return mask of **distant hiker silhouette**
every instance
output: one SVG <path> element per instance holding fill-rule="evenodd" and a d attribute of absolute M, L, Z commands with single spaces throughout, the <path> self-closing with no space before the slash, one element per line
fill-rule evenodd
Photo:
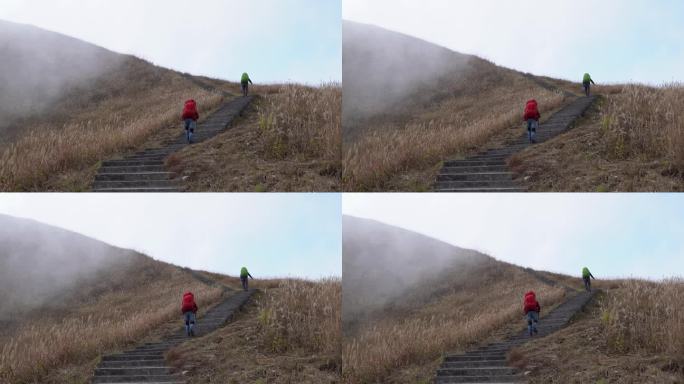
<path fill-rule="evenodd" d="M 529 291 L 524 295 L 523 310 L 527 320 L 528 326 L 528 330 L 529 336 L 535 336 L 538 332 L 537 325 L 539 321 L 540 311 L 540 306 L 537 300 L 534 291 Z"/>
<path fill-rule="evenodd" d="M 527 122 L 528 135 L 530 143 L 536 143 L 536 132 L 539 126 L 539 120 L 541 116 L 538 109 L 538 105 L 536 99 L 531 99 L 527 101 L 524 112 L 523 120 Z"/>
<path fill-rule="evenodd" d="M 589 73 L 585 73 L 583 77 L 583 85 L 585 93 L 587 97 L 590 96 L 590 92 L 591 84 L 595 84 Z"/>
<path fill-rule="evenodd" d="M 196 123 L 199 117 L 195 100 L 191 99 L 185 102 L 182 114 L 182 119 L 184 122 L 186 132 L 186 136 L 188 143 L 192 143 L 192 138 L 194 131 L 196 127 Z"/>
<path fill-rule="evenodd" d="M 240 274 L 240 278 L 242 285 L 244 291 L 248 291 L 248 277 L 253 279 L 252 275 L 249 272 L 246 267 L 242 267 L 241 270 Z"/>
<path fill-rule="evenodd" d="M 591 273 L 587 267 L 582 268 L 582 276 L 584 283 L 584 284 L 586 291 L 591 292 L 591 278 L 595 279 L 595 278 Z"/>
<path fill-rule="evenodd" d="M 196 313 L 198 308 L 195 302 L 193 293 L 189 291 L 183 294 L 181 311 L 183 314 L 185 322 L 185 327 L 187 336 L 195 336 L 194 328 L 196 321 Z"/>
<path fill-rule="evenodd" d="M 243 73 L 241 77 L 241 86 L 244 98 L 245 97 L 249 94 L 248 93 L 249 84 L 254 84 L 247 73 Z"/>

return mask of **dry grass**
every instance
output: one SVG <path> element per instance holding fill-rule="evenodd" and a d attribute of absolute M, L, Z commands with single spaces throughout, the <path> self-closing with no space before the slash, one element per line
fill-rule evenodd
<path fill-rule="evenodd" d="M 336 83 L 322 85 L 318 87 L 310 87 L 293 84 L 286 84 L 281 86 L 278 92 L 266 98 L 259 111 L 259 126 L 263 154 L 267 157 L 283 159 L 289 156 L 303 155 L 312 158 L 330 161 L 339 161 L 341 146 L 341 126 L 342 92 L 340 84 Z"/>
<path fill-rule="evenodd" d="M 513 77 L 505 83 L 489 84 L 485 83 L 479 84 L 480 90 L 471 94 L 452 96 L 424 110 L 415 112 L 408 122 L 386 124 L 373 122 L 374 126 L 367 126 L 363 135 L 353 142 L 345 143 L 343 162 L 343 182 L 346 190 L 367 191 L 388 189 L 389 182 L 399 174 L 404 174 L 417 169 L 428 169 L 446 158 L 463 156 L 476 149 L 481 148 L 493 139 L 512 127 L 520 128 L 522 111 L 525 102 L 533 96 L 538 100 L 542 114 L 558 107 L 564 102 L 564 94 L 543 89 L 526 79 Z"/>
<path fill-rule="evenodd" d="M 603 137 L 606 153 L 612 158 L 624 160 L 644 155 L 652 159 L 666 160 L 674 164 L 680 172 L 684 172 L 684 87 L 680 84 L 673 84 L 655 88 L 638 85 L 625 85 L 621 93 L 609 98 L 603 111 Z"/>
<path fill-rule="evenodd" d="M 82 88 L 65 91 L 62 97 L 46 110 L 16 123 L 16 131 L 21 132 L 15 140 L 0 149 L 0 191 L 41 191 L 49 188 L 50 179 L 86 168 L 115 154 L 124 152 L 140 146 L 155 133 L 168 126 L 178 126 L 180 111 L 185 100 L 191 97 L 197 99 L 202 113 L 217 106 L 224 98 L 219 91 L 207 86 L 202 86 L 188 78 L 131 57 L 110 73 L 106 73 Z"/>
<path fill-rule="evenodd" d="M 521 303 L 523 294 L 531 288 L 537 292 L 544 313 L 564 298 L 565 290 L 547 286 L 518 268 L 501 265 L 500 267 L 474 273 L 470 279 L 458 282 L 458 286 L 449 293 L 432 299 L 424 300 L 413 308 L 379 313 L 376 319 L 368 321 L 353 335 L 345 337 L 343 349 L 344 379 L 348 383 L 395 382 L 423 382 L 433 375 L 442 354 L 448 351 L 462 351 L 470 346 L 498 338 L 523 326 L 522 322 Z M 424 286 L 431 286 L 430 282 L 425 282 Z"/>
<path fill-rule="evenodd" d="M 604 335 L 611 352 L 623 354 L 634 352 L 642 352 L 673 355 L 683 359 L 679 362 L 684 364 L 684 280 L 679 279 L 657 283 L 645 281 L 631 280 L 624 283 L 619 295 L 609 295 L 602 305 L 602 319 L 604 326 Z"/>
<path fill-rule="evenodd" d="M 279 283 L 277 295 L 266 295 L 259 303 L 260 312 L 259 319 L 264 337 L 263 341 L 266 348 L 275 352 L 282 352 L 295 348 L 303 348 L 310 351 L 335 354 L 339 354 L 341 342 L 341 297 L 342 293 L 341 280 L 336 277 L 314 282 L 302 280 L 288 279 Z"/>
<path fill-rule="evenodd" d="M 81 303 L 72 303 L 57 316 L 44 316 L 39 312 L 23 317 L 17 330 L 3 338 L 0 350 L 0 381 L 13 383 L 62 382 L 59 375 L 66 374 L 64 368 L 86 363 L 99 355 L 133 344 L 165 322 L 178 318 L 180 298 L 185 290 L 191 290 L 195 293 L 202 311 L 219 300 L 222 293 L 220 289 L 204 285 L 179 269 L 147 259 L 115 271 L 122 285 L 100 295 L 83 298 Z"/>

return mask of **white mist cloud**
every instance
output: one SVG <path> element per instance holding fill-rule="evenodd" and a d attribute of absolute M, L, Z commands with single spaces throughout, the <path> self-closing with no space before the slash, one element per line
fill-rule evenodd
<path fill-rule="evenodd" d="M 133 54 L 163 66 L 192 73 L 236 80 L 242 72 L 247 71 L 259 82 L 281 82 L 289 80 L 317 84 L 322 81 L 341 80 L 341 25 L 339 0 L 321 2 L 317 0 L 206 0 L 194 1 L 172 0 L 3 0 L 0 9 L 0 19 L 35 25 L 42 28 L 76 37 L 118 52 Z"/>
<path fill-rule="evenodd" d="M 350 20 L 374 24 L 425 39 L 461 52 L 475 54 L 514 69 L 575 80 L 587 71 L 603 82 L 624 82 L 629 80 L 656 83 L 684 78 L 684 58 L 681 54 L 684 49 L 684 25 L 681 21 L 684 14 L 684 6 L 681 2 L 633 0 L 629 1 L 609 0 L 600 2 L 588 0 L 562 0 L 558 1 L 528 0 L 515 1 L 497 0 L 483 1 L 417 0 L 343 0 L 343 18 Z"/>
<path fill-rule="evenodd" d="M 576 275 L 585 264 L 603 276 L 639 276 L 653 278 L 681 275 L 684 267 L 684 250 L 679 239 L 684 238 L 684 224 L 680 219 L 684 213 L 684 198 L 677 195 L 650 195 L 533 194 L 494 194 L 451 194 L 346 194 L 343 198 L 343 214 L 372 219 L 422 233 L 458 246 L 484 251 L 499 259 L 524 266 Z"/>
<path fill-rule="evenodd" d="M 235 275 L 243 265 L 248 266 L 254 277 L 283 276 L 316 278 L 341 274 L 341 230 L 340 195 L 329 194 L 171 194 L 167 195 L 149 194 L 115 195 L 101 194 L 54 194 L 5 194 L 0 197 L 0 213 L 28 218 L 74 231 L 123 248 L 130 248 L 178 265 Z"/>

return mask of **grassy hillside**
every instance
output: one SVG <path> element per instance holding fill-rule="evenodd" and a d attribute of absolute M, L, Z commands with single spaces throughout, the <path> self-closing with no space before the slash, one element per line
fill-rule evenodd
<path fill-rule="evenodd" d="M 639 85 L 618 85 L 596 88 L 603 96 L 596 108 L 571 131 L 539 146 L 529 149 L 512 159 L 512 163 L 519 179 L 523 180 L 530 190 L 539 191 L 684 191 L 684 87 L 680 84 L 670 84 L 658 87 Z"/>
<path fill-rule="evenodd" d="M 184 178 L 189 191 L 244 191 L 248 192 L 283 191 L 339 191 L 341 170 L 340 154 L 341 148 L 341 128 L 342 90 L 339 84 L 332 83 L 314 87 L 291 84 L 276 86 L 254 86 L 253 91 L 259 94 L 245 117 L 234 123 L 231 129 L 209 140 L 187 148 L 169 159 L 170 168 L 180 177 Z"/>
<path fill-rule="evenodd" d="M 350 383 L 383 382 L 387 383 L 428 382 L 440 363 L 442 354 L 447 351 L 463 351 L 473 345 L 501 338 L 510 332 L 521 329 L 524 325 L 520 307 L 523 294 L 531 289 L 536 291 L 544 311 L 563 300 L 566 292 L 558 287 L 546 285 L 525 269 L 499 261 L 474 251 L 461 249 L 415 233 L 371 221 L 345 217 L 343 231 L 343 313 L 345 336 L 343 344 L 343 379 Z M 578 288 L 579 281 L 573 280 Z"/>
<path fill-rule="evenodd" d="M 127 55 L 121 55 L 70 37 L 28 26 L 0 21 L 0 51 L 5 59 L 0 70 L 0 79 L 4 85 L 0 90 L 0 137 L 0 190 L 79 190 L 88 184 L 98 162 L 115 154 L 138 148 L 155 135 L 163 134 L 164 129 L 175 134 L 180 130 L 179 114 L 185 99 L 195 98 L 203 116 L 217 107 L 223 99 L 239 92 L 237 84 L 187 75 L 156 66 L 146 61 Z"/>
<path fill-rule="evenodd" d="M 339 279 L 326 279 L 318 281 L 309 281 L 293 279 L 277 280 L 254 280 L 253 285 L 261 290 L 254 301 L 229 326 L 219 330 L 214 334 L 188 342 L 168 353 L 167 357 L 178 371 L 184 372 L 190 382 L 253 383 L 340 383 L 341 363 L 341 301 L 342 287 Z"/>
<path fill-rule="evenodd" d="M 539 101 L 542 115 L 547 115 L 565 103 L 568 96 L 565 91 L 576 91 L 578 86 L 564 81 L 533 76 L 497 66 L 478 57 L 460 54 L 419 39 L 367 25 L 345 22 L 343 37 L 343 110 L 343 180 L 346 190 L 426 190 L 434 180 L 439 163 L 446 158 L 466 155 L 488 144 L 522 133 L 522 111 L 527 100 L 533 97 Z"/>
<path fill-rule="evenodd" d="M 189 271 L 157 261 L 138 253 L 113 247 L 78 234 L 32 221 L 5 216 L 0 216 L 2 250 L 0 250 L 0 290 L 3 299 L 0 305 L 3 326 L 0 330 L 0 382 L 23 383 L 85 383 L 91 374 L 100 354 L 113 352 L 129 347 L 143 339 L 151 339 L 161 332 L 179 327 L 179 304 L 183 291 L 190 290 L 195 293 L 202 311 L 220 299 L 222 292 L 219 288 L 209 286 L 196 279 Z"/>
<path fill-rule="evenodd" d="M 577 317 L 572 325 L 547 338 L 536 340 L 510 353 L 509 360 L 512 364 L 528 372 L 529 383 L 654 383 L 676 383 L 684 381 L 684 282 L 680 279 L 660 283 L 634 280 L 611 281 L 599 284 L 605 292 L 583 314 Z"/>

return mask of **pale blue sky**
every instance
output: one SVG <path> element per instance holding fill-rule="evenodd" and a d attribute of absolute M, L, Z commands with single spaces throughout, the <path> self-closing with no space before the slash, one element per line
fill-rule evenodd
<path fill-rule="evenodd" d="M 301 82 L 317 85 L 324 81 L 341 81 L 341 0 L 200 0 L 1 0 L 0 19 L 33 25 L 82 39 L 118 52 L 134 54 L 163 66 L 192 73 L 237 81 L 243 72 L 247 71 L 255 82 Z"/>
<path fill-rule="evenodd" d="M 343 198 L 343 212 L 350 215 L 369 218 L 415 231 L 464 247 L 484 251 L 499 259 L 534 268 L 578 275 L 582 266 L 588 266 L 597 278 L 614 277 L 642 277 L 656 279 L 667 277 L 684 277 L 684 194 L 432 194 L 345 194 Z"/>
<path fill-rule="evenodd" d="M 677 0 L 516 0 L 461 1 L 443 0 L 343 0 L 343 18 L 350 20 L 369 23 L 425 39 L 463 53 L 475 54 L 507 67 L 539 74 L 579 81 L 583 73 L 590 72 L 597 82 L 642 82 L 655 84 L 684 80 L 684 2 Z"/>
<path fill-rule="evenodd" d="M 341 275 L 341 194 L 238 194 L 125 194 L 121 195 L 93 194 L 49 194 L 0 194 L 0 213 L 29 218 L 84 234 L 117 246 L 141 251 L 157 259 L 188 267 L 235 275 L 244 264 L 255 277 L 297 277 L 316 278 Z"/>

